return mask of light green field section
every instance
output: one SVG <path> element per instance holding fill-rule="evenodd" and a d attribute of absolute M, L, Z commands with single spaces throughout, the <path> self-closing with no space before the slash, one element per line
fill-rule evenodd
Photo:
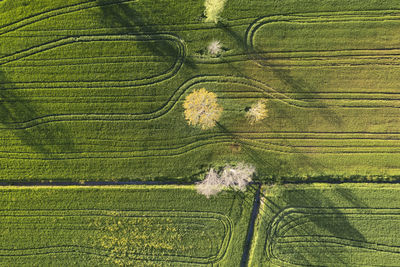
<path fill-rule="evenodd" d="M 97 266 L 113 265 L 118 266 L 239 266 L 242 257 L 254 194 L 249 192 L 245 194 L 226 192 L 209 200 L 197 194 L 192 186 L 112 186 L 108 187 L 65 187 L 61 188 L 39 187 L 1 188 L 0 202 L 2 206 L 0 213 L 0 266 L 70 266 L 74 265 Z"/>
<path fill-rule="evenodd" d="M 41 1 L 0 1 L 0 177 L 1 181 L 158 180 L 193 181 L 212 166 L 240 160 L 255 165 L 262 180 L 337 179 L 393 179 L 400 174 L 400 111 L 399 78 L 400 4 L 396 1 L 346 1 L 342 0 L 318 1 L 312 0 L 290 1 L 227 1 L 220 24 L 205 23 L 202 16 L 204 10 L 203 1 L 153 1 L 107 0 Z M 184 119 L 182 103 L 187 94 L 203 87 L 216 94 L 224 112 L 217 127 L 206 131 L 189 126 Z M 245 119 L 246 110 L 260 99 L 268 100 L 269 118 L 252 126 Z M 224 52 L 218 57 L 207 56 L 207 46 L 214 40 L 220 40 Z"/>
<path fill-rule="evenodd" d="M 255 237 L 250 258 L 250 266 L 398 266 L 400 262 L 400 209 L 398 205 L 400 201 L 400 185 L 382 185 L 354 184 L 332 185 L 315 184 L 309 185 L 265 186 L 264 193 L 259 216 L 256 223 Z"/>

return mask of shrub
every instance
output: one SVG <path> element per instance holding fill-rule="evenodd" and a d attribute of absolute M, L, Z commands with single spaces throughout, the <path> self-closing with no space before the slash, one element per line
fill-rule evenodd
<path fill-rule="evenodd" d="M 222 113 L 223 109 L 217 102 L 217 97 L 215 93 L 209 92 L 203 88 L 199 90 L 195 90 L 190 94 L 186 98 L 183 105 L 185 110 L 184 112 L 186 121 L 188 119 L 188 123 L 195 126 L 199 125 L 203 129 L 208 129 L 214 127 L 219 119 Z"/>
<path fill-rule="evenodd" d="M 252 181 L 252 177 L 255 172 L 255 168 L 253 166 L 244 164 L 245 163 L 240 163 L 234 167 L 229 165 L 225 167 L 219 175 L 212 167 L 206 176 L 205 179 L 200 182 L 196 183 L 197 192 L 204 195 L 208 198 L 211 196 L 215 195 L 227 188 L 231 188 L 237 190 L 245 191 L 248 184 Z"/>
<path fill-rule="evenodd" d="M 218 23 L 219 17 L 219 15 L 222 11 L 226 2 L 226 0 L 205 0 L 205 14 L 206 18 L 205 21 L 207 22 L 211 22 Z"/>
<path fill-rule="evenodd" d="M 259 100 L 257 103 L 253 104 L 249 110 L 247 111 L 246 116 L 250 124 L 252 125 L 257 122 L 267 117 L 268 115 L 268 113 L 265 100 Z"/>

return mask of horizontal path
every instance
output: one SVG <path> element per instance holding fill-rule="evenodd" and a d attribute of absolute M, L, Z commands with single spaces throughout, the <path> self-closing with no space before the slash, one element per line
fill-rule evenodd
<path fill-rule="evenodd" d="M 65 182 L 61 181 L 53 182 L 45 181 L 47 182 L 23 181 L 0 181 L 0 186 L 26 187 L 47 186 L 61 187 L 66 186 L 80 186 L 84 187 L 91 186 L 109 186 L 132 185 L 194 185 L 198 182 L 188 182 L 166 181 L 140 181 L 136 180 L 134 181 L 97 181 L 75 182 Z M 304 180 L 298 181 L 286 181 L 279 183 L 282 184 L 322 184 L 364 184 L 366 183 L 371 184 L 400 184 L 400 179 L 391 181 L 371 181 L 367 182 L 363 181 L 358 181 L 350 180 L 346 181 L 334 180 L 327 178 L 322 178 L 321 176 L 321 180 L 305 181 Z M 252 182 L 248 184 L 258 186 L 266 183 L 256 182 Z"/>

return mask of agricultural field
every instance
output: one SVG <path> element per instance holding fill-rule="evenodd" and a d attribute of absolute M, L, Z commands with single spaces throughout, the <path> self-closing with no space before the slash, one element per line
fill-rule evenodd
<path fill-rule="evenodd" d="M 254 195 L 251 190 L 245 193 L 225 192 L 212 199 L 208 199 L 196 193 L 193 186 L 122 186 L 96 187 L 1 187 L 0 192 L 0 266 L 167 266 L 239 266 L 242 258 Z"/>
<path fill-rule="evenodd" d="M 398 1 L 297 0 L 277 1 L 254 0 L 250 1 L 227 1 L 218 24 L 204 21 L 204 2 L 196 0 L 181 1 L 125 0 L 2 0 L 0 6 L 0 179 L 4 182 L 33 181 L 126 181 L 130 180 L 155 181 L 194 181 L 212 166 L 242 161 L 255 165 L 260 181 L 317 180 L 365 180 L 372 179 L 391 180 L 400 174 L 400 100 L 399 95 L 400 5 Z M 188 94 L 202 88 L 216 94 L 223 112 L 217 127 L 206 130 L 188 125 L 184 115 L 183 102 Z M 250 126 L 245 116 L 247 110 L 259 100 L 267 100 L 268 118 Z M 214 57 L 206 49 L 212 41 L 220 41 L 222 51 Z"/>
<path fill-rule="evenodd" d="M 249 266 L 399 266 L 400 258 L 399 246 L 400 242 L 400 186 L 392 184 L 387 185 L 355 184 L 329 185 L 323 184 L 314 184 L 312 185 L 300 185 L 264 186 L 259 216 L 256 222 L 256 228 Z"/>
<path fill-rule="evenodd" d="M 0 0 L 0 266 L 332 266 L 400 266 L 400 261 L 400 172 L 400 2 L 395 0 L 59 0 Z"/>

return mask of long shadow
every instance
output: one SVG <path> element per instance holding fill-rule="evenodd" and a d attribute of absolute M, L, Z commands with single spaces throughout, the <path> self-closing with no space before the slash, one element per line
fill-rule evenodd
<path fill-rule="evenodd" d="M 271 64 L 270 63 L 271 58 L 266 55 L 266 53 L 261 53 L 257 51 L 251 47 L 247 47 L 247 52 L 250 58 L 260 66 L 272 71 L 273 75 L 291 90 L 294 94 L 295 98 L 300 100 L 305 101 L 312 103 L 319 108 L 318 114 L 322 116 L 326 121 L 328 121 L 336 126 L 340 126 L 342 122 L 341 118 L 327 105 L 318 99 L 319 94 L 316 88 L 303 79 L 299 77 L 295 77 L 291 74 L 290 69 L 286 69 L 282 67 Z"/>
<path fill-rule="evenodd" d="M 320 108 L 319 113 L 324 119 L 339 127 L 342 122 L 341 118 L 336 115 L 334 111 L 329 108 L 328 106 L 317 99 L 318 93 L 316 89 L 302 78 L 295 78 L 290 72 L 290 70 L 275 66 L 268 62 L 272 59 L 263 53 L 259 53 L 253 48 L 248 46 L 245 40 L 246 36 L 242 36 L 235 31 L 228 25 L 221 22 L 218 25 L 223 31 L 232 37 L 247 56 L 248 59 L 254 61 L 260 66 L 272 71 L 273 75 L 277 78 L 291 90 L 295 94 L 295 98 L 300 99 L 307 99 L 306 101 L 312 102 Z M 241 76 L 246 77 L 245 73 L 241 73 L 234 65 L 228 63 L 235 72 L 241 74 Z"/>
<path fill-rule="evenodd" d="M 223 22 L 218 22 L 217 26 L 220 30 L 221 29 L 227 34 L 233 38 L 236 42 L 239 48 L 245 53 L 248 51 L 247 46 L 245 39 L 245 36 L 242 36 L 232 29 L 232 27 L 227 24 Z"/>
<path fill-rule="evenodd" d="M 260 198 L 261 184 L 259 184 L 255 194 L 250 220 L 247 232 L 245 245 L 243 251 L 242 258 L 240 266 L 243 267 L 247 266 L 249 258 L 250 250 L 254 233 L 255 223 L 259 212 L 260 202 Z"/>
<path fill-rule="evenodd" d="M 248 143 L 239 136 L 234 133 L 228 129 L 223 125 L 218 122 L 216 124 L 221 131 L 232 138 L 232 141 L 239 145 L 240 149 L 257 168 L 258 174 L 254 180 L 254 182 L 262 183 L 275 182 L 279 183 L 287 181 L 293 180 L 293 177 L 288 177 L 286 168 L 287 162 L 275 156 L 272 152 L 267 155 L 265 152 L 261 153 L 254 149 L 252 145 Z M 314 160 L 315 161 L 311 161 L 308 156 L 304 154 L 293 148 L 291 151 L 295 153 L 296 157 L 296 164 L 304 167 L 308 167 L 314 170 L 319 171 L 323 166 Z M 270 181 L 262 177 L 268 177 L 272 172 L 274 175 Z M 294 180 L 298 179 L 300 177 L 294 177 Z"/>
<path fill-rule="evenodd" d="M 231 137 L 235 142 L 239 144 L 242 151 L 256 164 L 260 166 L 265 166 L 267 165 L 271 167 L 275 166 L 271 162 L 265 161 L 261 155 L 260 155 L 250 147 L 249 147 L 247 143 L 240 138 L 240 136 L 236 135 L 231 131 L 226 128 L 225 126 L 218 122 L 217 121 L 217 125 L 221 131 Z"/>
<path fill-rule="evenodd" d="M 319 95 L 316 89 L 311 85 L 301 78 L 295 78 L 290 74 L 290 70 L 276 67 L 270 66 L 270 68 L 276 77 L 290 88 L 295 94 L 297 99 L 302 99 L 307 98 L 307 101 L 316 103 L 315 104 L 319 107 L 318 114 L 322 116 L 326 121 L 328 121 L 336 126 L 341 126 L 342 122 L 341 118 L 327 105 L 316 99 Z"/>
<path fill-rule="evenodd" d="M 316 191 L 311 193 L 306 191 L 296 190 L 294 194 L 288 189 L 285 194 L 283 194 L 282 198 L 287 207 L 309 207 L 316 208 L 321 207 L 320 213 L 313 211 L 310 214 L 304 213 L 300 217 L 289 214 L 282 219 L 285 230 L 283 237 L 287 232 L 289 236 L 297 236 L 298 238 L 307 237 L 314 238 L 316 243 L 284 243 L 284 246 L 291 251 L 291 258 L 283 259 L 293 264 L 297 264 L 311 266 L 321 265 L 322 266 L 335 264 L 338 266 L 350 266 L 351 262 L 348 262 L 348 258 L 345 254 L 337 253 L 337 250 L 321 240 L 321 237 L 326 236 L 337 238 L 342 238 L 359 242 L 366 242 L 365 237 L 349 222 L 349 218 L 329 199 L 322 193 Z M 346 199 L 354 199 L 348 190 Z M 354 204 L 358 207 L 359 203 L 355 200 Z M 314 250 L 317 249 L 318 253 Z"/>
<path fill-rule="evenodd" d="M 165 33 L 159 26 L 153 24 L 148 18 L 151 14 L 150 13 L 146 14 L 142 11 L 137 11 L 140 9 L 136 9 L 128 3 L 121 3 L 113 5 L 104 5 L 110 1 L 104 0 L 97 0 L 101 11 L 101 19 L 106 26 L 120 29 L 121 33 L 144 35 L 150 36 Z M 176 55 L 176 48 L 169 41 L 157 40 L 157 42 L 147 42 L 146 47 L 152 50 L 153 53 L 158 56 L 172 56 Z M 185 65 L 196 70 L 197 67 L 193 60 L 186 56 L 184 60 Z"/>
<path fill-rule="evenodd" d="M 295 99 L 310 103 L 318 108 L 312 109 L 314 114 L 321 119 L 328 122 L 335 128 L 342 126 L 342 119 L 336 113 L 334 109 L 318 99 L 319 94 L 317 89 L 301 77 L 295 77 L 289 69 L 274 66 L 270 63 L 270 59 L 266 55 L 259 53 L 250 47 L 248 47 L 244 36 L 234 30 L 229 25 L 219 22 L 218 27 L 233 38 L 246 55 L 248 59 L 256 63 L 267 70 L 293 93 Z M 278 168 L 286 163 L 276 157 L 270 157 L 267 162 L 260 162 L 261 155 L 243 142 L 237 137 L 236 139 L 241 145 L 246 154 L 255 162 L 263 166 L 273 167 L 273 170 L 280 179 L 290 179 L 282 177 L 281 173 L 285 173 Z M 293 109 L 289 109 L 278 102 L 271 102 L 270 104 L 276 114 L 283 118 L 298 129 L 300 131 L 310 131 L 310 125 L 301 120 L 293 113 Z M 309 156 L 294 148 L 291 149 L 296 153 L 296 166 L 306 167 L 316 171 L 324 170 L 326 166 L 314 159 L 311 160 Z M 247 72 L 239 66 L 234 64 L 226 60 L 225 63 L 231 71 L 237 76 L 252 79 Z M 268 119 L 261 122 L 269 128 L 273 127 Z M 290 142 L 286 142 L 283 136 L 281 140 L 282 145 L 290 146 Z M 267 100 L 272 97 L 264 91 L 263 94 Z M 227 129 L 220 126 L 223 131 L 228 133 Z M 224 63 L 224 57 L 220 58 Z M 314 123 L 312 119 L 309 123 Z"/>
<path fill-rule="evenodd" d="M 41 158 L 50 158 L 54 159 L 59 157 L 55 153 L 61 153 L 74 150 L 74 145 L 67 129 L 56 123 L 28 128 L 24 128 L 21 123 L 40 116 L 35 107 L 29 102 L 29 98 L 24 98 L 17 94 L 13 88 L 12 84 L 5 73 L 0 66 L 0 131 L 10 136 L 15 136 L 21 143 L 22 150 L 24 146 L 29 147 L 32 152 L 39 154 Z M 18 147 L 20 146 L 13 146 L 12 150 L 7 152 L 19 154 L 18 157 L 27 158 L 33 157 L 26 151 L 21 151 Z M 3 86 L 7 83 L 7 87 Z"/>

